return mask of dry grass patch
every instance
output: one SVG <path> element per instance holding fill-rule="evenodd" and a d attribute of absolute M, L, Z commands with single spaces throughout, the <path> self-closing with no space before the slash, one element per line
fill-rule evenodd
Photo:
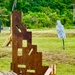
<path fill-rule="evenodd" d="M 60 52 L 43 52 L 43 60 L 45 60 L 49 62 L 55 62 L 56 64 L 56 62 L 60 63 L 71 64 L 75 64 L 75 55 L 72 55 Z"/>

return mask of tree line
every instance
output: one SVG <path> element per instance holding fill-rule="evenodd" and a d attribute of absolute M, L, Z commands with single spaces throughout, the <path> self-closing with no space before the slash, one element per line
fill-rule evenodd
<path fill-rule="evenodd" d="M 23 16 L 22 21 L 24 24 L 27 24 L 27 27 L 30 28 L 41 28 L 46 27 L 51 28 L 55 26 L 57 20 L 60 19 L 62 23 L 65 27 L 66 28 L 73 28 L 75 23 L 73 20 L 73 0 L 17 0 L 17 3 L 15 8 L 13 9 L 15 10 L 19 10 L 23 12 Z M 10 15 L 12 11 L 12 7 L 14 0 L 0 0 L 0 12 L 1 10 L 0 14 L 5 14 Z M 10 24 L 9 15 L 8 17 L 2 16 L 1 15 L 0 20 L 2 20 L 4 26 L 10 26 Z"/>

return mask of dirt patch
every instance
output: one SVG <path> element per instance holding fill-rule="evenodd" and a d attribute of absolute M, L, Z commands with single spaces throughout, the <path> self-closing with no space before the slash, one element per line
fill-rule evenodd
<path fill-rule="evenodd" d="M 10 51 L 8 50 L 0 50 L 0 58 L 9 57 L 11 57 L 12 53 L 10 49 Z"/>
<path fill-rule="evenodd" d="M 41 33 L 36 32 L 38 33 L 33 33 L 32 36 L 34 37 L 38 36 L 41 37 L 39 36 L 44 37 L 57 37 L 57 33 L 45 33 L 39 32 Z M 75 33 L 66 33 L 66 36 L 69 37 L 75 37 Z"/>
<path fill-rule="evenodd" d="M 57 62 L 62 63 L 75 64 L 75 55 L 70 55 L 65 53 L 59 52 L 43 52 L 43 60 L 45 60 L 49 62 Z"/>
<path fill-rule="evenodd" d="M 57 36 L 57 34 L 51 33 L 33 33 L 34 34 L 31 36 L 35 37 L 37 36 L 42 37 L 40 36 L 45 37 L 53 37 Z"/>
<path fill-rule="evenodd" d="M 64 63 L 73 64 L 75 65 L 75 55 L 73 54 L 68 54 L 61 52 L 42 52 L 43 58 L 42 59 L 47 61 L 48 62 L 52 62 L 56 63 L 56 62 L 60 63 Z M 0 50 L 0 58 L 7 58 L 5 57 L 9 58 L 12 58 L 12 51 L 10 50 Z"/>

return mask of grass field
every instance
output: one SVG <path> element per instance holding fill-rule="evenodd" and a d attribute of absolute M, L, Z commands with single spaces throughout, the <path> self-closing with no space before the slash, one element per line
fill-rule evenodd
<path fill-rule="evenodd" d="M 27 31 L 32 31 L 33 35 L 32 39 L 32 43 L 33 45 L 37 45 L 37 48 L 38 52 L 42 52 L 43 54 L 43 65 L 45 65 L 56 64 L 57 68 L 57 75 L 75 75 L 75 29 L 67 29 L 65 30 L 66 32 L 67 39 L 66 37 L 65 42 L 65 49 L 62 48 L 62 39 L 59 39 L 57 36 L 56 30 L 54 29 L 42 29 L 32 30 L 33 29 Z M 11 47 L 8 47 L 2 48 L 2 45 L 6 39 L 7 39 L 9 35 L 9 31 L 2 31 L 2 33 L 0 33 L 0 71 L 2 70 L 9 71 L 10 69 L 10 64 L 12 60 L 12 56 L 10 55 L 12 55 L 12 51 Z"/>

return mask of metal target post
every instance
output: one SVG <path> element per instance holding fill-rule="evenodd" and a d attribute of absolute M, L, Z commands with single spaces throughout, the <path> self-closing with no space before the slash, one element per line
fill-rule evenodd
<path fill-rule="evenodd" d="M 65 42 L 63 38 L 62 39 L 63 45 L 63 49 L 65 49 Z"/>

